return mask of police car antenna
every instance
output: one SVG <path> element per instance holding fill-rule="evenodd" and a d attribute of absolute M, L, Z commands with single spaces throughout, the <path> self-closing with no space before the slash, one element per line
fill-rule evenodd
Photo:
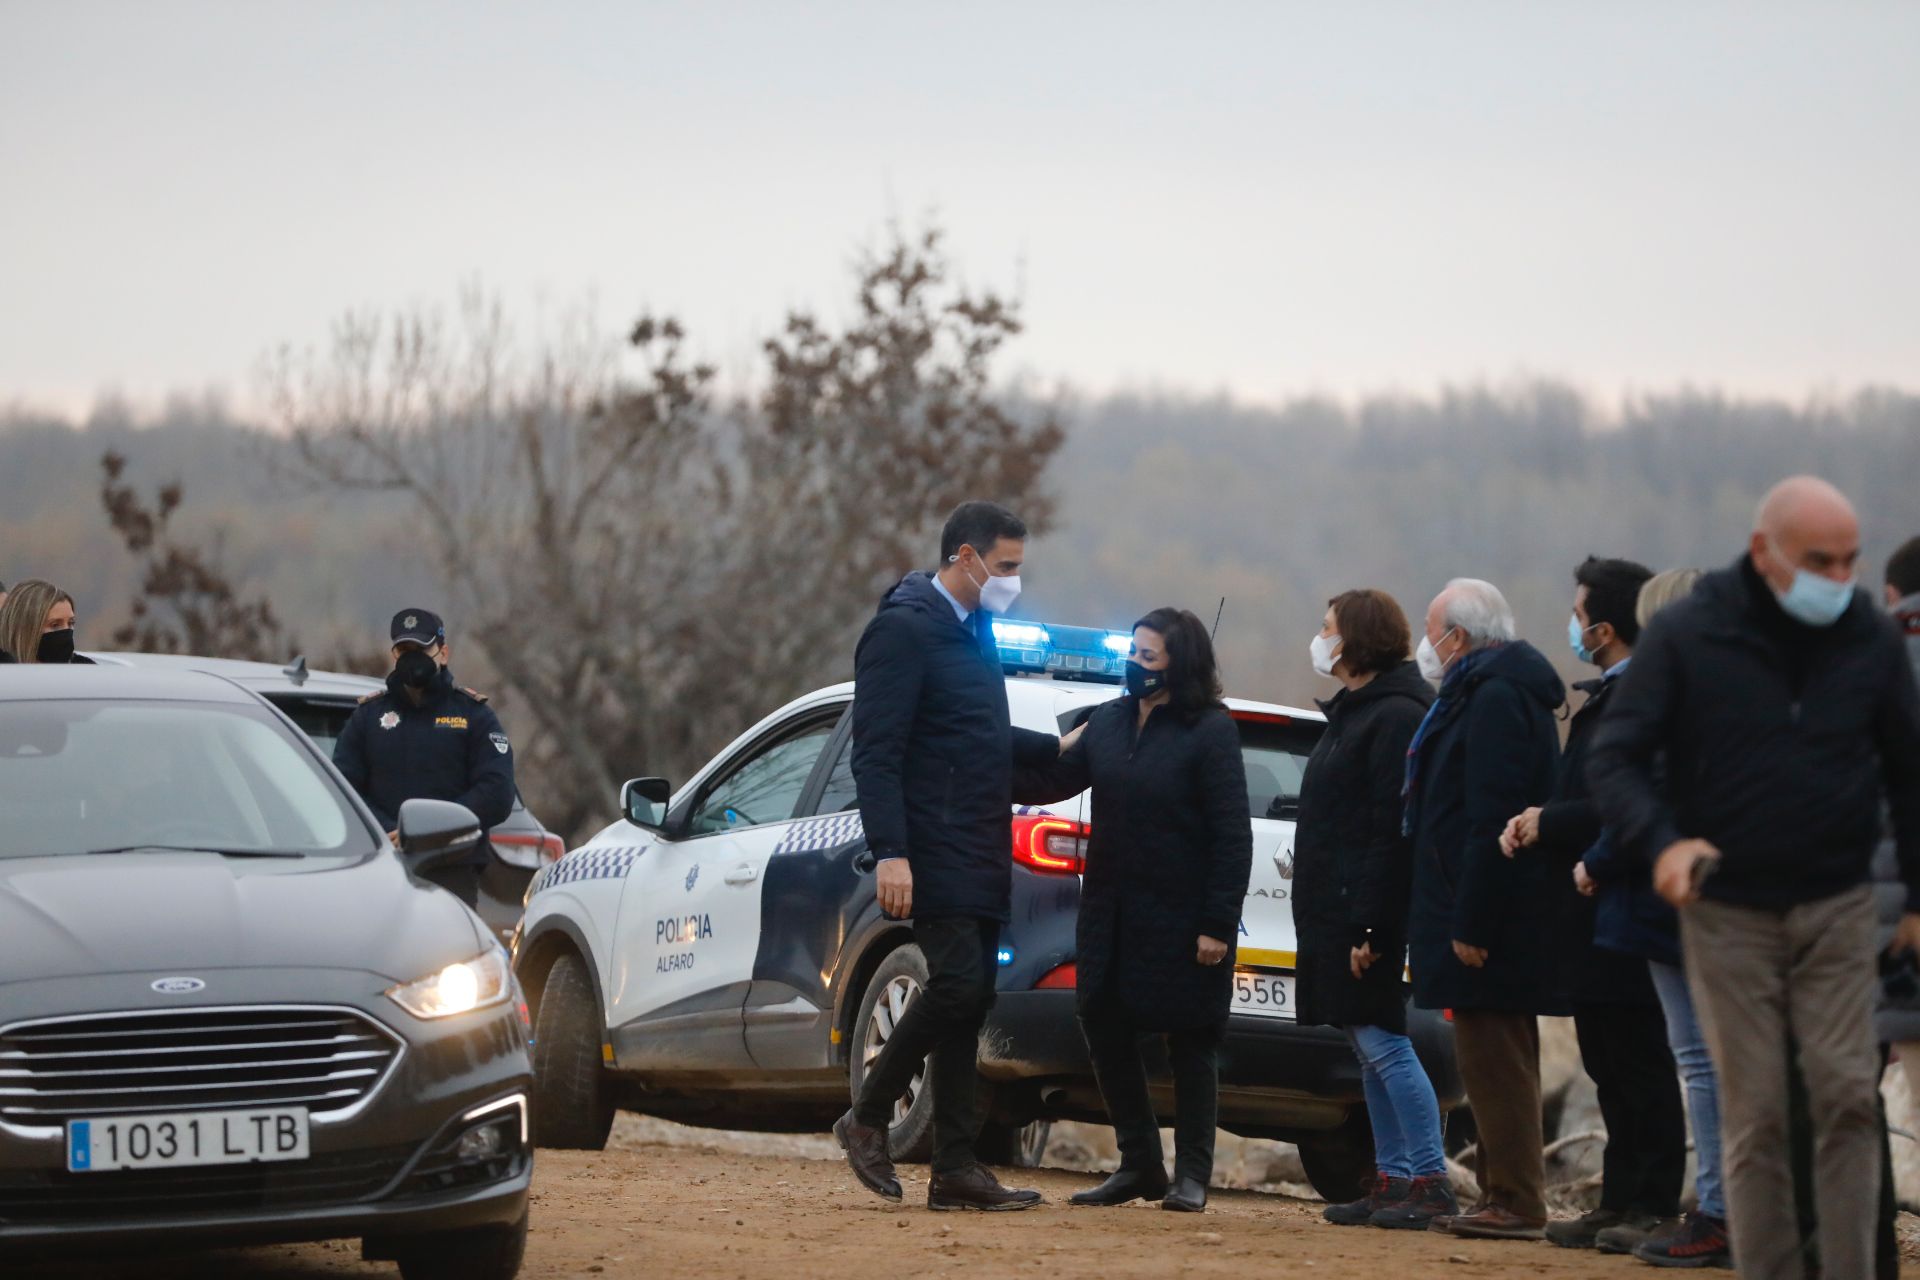
<path fill-rule="evenodd" d="M 1210 637 L 1210 640 L 1217 640 L 1217 635 L 1226 600 L 1226 596 L 1222 596 L 1216 613 L 1216 617 Z"/>

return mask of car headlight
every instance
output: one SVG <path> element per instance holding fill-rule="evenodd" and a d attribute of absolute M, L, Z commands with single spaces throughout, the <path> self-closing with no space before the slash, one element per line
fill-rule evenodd
<path fill-rule="evenodd" d="M 433 974 L 390 988 L 384 993 L 409 1012 L 420 1019 L 437 1019 L 470 1012 L 505 1000 L 511 991 L 510 973 L 506 956 L 497 946 L 470 959 L 452 964 Z"/>

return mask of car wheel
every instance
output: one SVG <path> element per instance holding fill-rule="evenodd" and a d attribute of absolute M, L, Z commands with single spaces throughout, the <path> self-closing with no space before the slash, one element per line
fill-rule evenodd
<path fill-rule="evenodd" d="M 976 1142 L 976 1152 L 981 1161 L 988 1164 L 1020 1168 L 1040 1168 L 1050 1138 L 1052 1121 L 1038 1120 L 1024 1125 L 988 1123 L 984 1125 Z"/>
<path fill-rule="evenodd" d="M 403 1280 L 514 1280 L 522 1264 L 528 1232 L 528 1218 L 524 1213 L 517 1223 L 506 1226 L 496 1225 L 403 1238 L 392 1247 Z"/>
<path fill-rule="evenodd" d="M 532 1124 L 536 1147 L 596 1150 L 604 1149 L 615 1113 L 601 1052 L 602 1030 L 597 998 L 584 962 L 570 951 L 554 961 L 542 990 L 530 1054 L 534 1074 Z"/>
<path fill-rule="evenodd" d="M 1308 1179 L 1315 1191 L 1328 1203 L 1341 1204 L 1362 1198 L 1375 1172 L 1375 1155 L 1369 1123 L 1364 1108 L 1356 1108 L 1346 1123 L 1336 1130 L 1305 1139 L 1298 1144 L 1299 1153 Z"/>
<path fill-rule="evenodd" d="M 858 1098 L 869 1066 L 887 1044 L 901 1016 L 921 995 L 928 977 L 924 955 L 916 945 L 907 944 L 888 954 L 874 973 L 862 998 L 853 1032 L 854 1048 L 849 1074 L 852 1096 Z M 890 1121 L 890 1151 L 895 1160 L 911 1163 L 927 1162 L 932 1152 L 932 1100 L 923 1061 L 902 1097 L 896 1101 Z"/>

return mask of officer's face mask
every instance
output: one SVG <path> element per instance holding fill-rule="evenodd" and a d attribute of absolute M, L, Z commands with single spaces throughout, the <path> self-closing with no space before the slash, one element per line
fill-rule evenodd
<path fill-rule="evenodd" d="M 36 660 L 43 664 L 66 664 L 72 661 L 75 651 L 75 631 L 71 626 L 59 630 L 44 632 L 37 645 Z"/>
<path fill-rule="evenodd" d="M 404 687 L 423 691 L 430 685 L 438 670 L 438 665 L 433 657 L 425 650 L 414 648 L 402 653 L 396 661 L 394 671 L 395 680 Z"/>

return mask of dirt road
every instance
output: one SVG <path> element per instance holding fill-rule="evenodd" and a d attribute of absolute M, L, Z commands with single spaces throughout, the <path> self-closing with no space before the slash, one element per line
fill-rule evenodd
<path fill-rule="evenodd" d="M 1435 1235 L 1332 1228 L 1320 1220 L 1317 1200 L 1244 1191 L 1216 1192 L 1209 1213 L 1196 1218 L 1138 1205 L 1107 1211 L 1069 1210 L 1065 1198 L 1092 1181 L 1087 1174 L 1043 1169 L 1016 1175 L 1049 1197 L 1042 1209 L 1008 1215 L 936 1214 L 924 1210 L 925 1169 L 905 1167 L 906 1204 L 892 1207 L 856 1187 L 825 1139 L 703 1133 L 669 1127 L 628 1134 L 604 1154 L 541 1152 L 537 1168 L 532 1235 L 523 1278 L 651 1276 L 666 1270 L 707 1280 L 839 1280 L 948 1274 L 976 1277 L 1245 1277 L 1280 1265 L 1297 1275 L 1424 1277 L 1549 1277 L 1566 1280 L 1655 1275 L 1640 1263 L 1535 1244 L 1469 1243 Z M 9 1280 L 204 1280 L 323 1280 L 396 1274 L 390 1266 L 361 1263 L 354 1243 L 206 1253 L 177 1259 L 9 1269 Z"/>
<path fill-rule="evenodd" d="M 1244 1277 L 1279 1265 L 1306 1275 L 1388 1277 L 1397 1280 L 1546 1277 L 1556 1280 L 1649 1279 L 1659 1272 L 1633 1261 L 1531 1243 L 1471 1243 L 1437 1235 L 1334 1228 L 1320 1220 L 1321 1202 L 1303 1194 L 1215 1189 L 1205 1216 L 1172 1215 L 1142 1204 L 1106 1211 L 1068 1209 L 1065 1198 L 1098 1179 L 1066 1168 L 1002 1172 L 1003 1179 L 1040 1189 L 1049 1202 L 1037 1211 L 990 1215 L 928 1212 L 925 1166 L 902 1167 L 905 1203 L 890 1206 L 855 1185 L 830 1137 L 712 1132 L 623 1115 L 605 1153 L 540 1152 L 524 1280 L 653 1276 L 664 1268 L 705 1280 L 870 1280 L 928 1276 L 1080 1278 Z M 391 1265 L 360 1262 L 357 1241 L 213 1252 L 171 1258 L 7 1268 L 6 1280 L 335 1280 L 398 1274 Z M 1075 1138 L 1104 1131 L 1062 1125 L 1048 1156 L 1078 1164 L 1094 1158 Z M 1901 1215 L 1907 1275 L 1920 1280 L 1920 1217 Z"/>

